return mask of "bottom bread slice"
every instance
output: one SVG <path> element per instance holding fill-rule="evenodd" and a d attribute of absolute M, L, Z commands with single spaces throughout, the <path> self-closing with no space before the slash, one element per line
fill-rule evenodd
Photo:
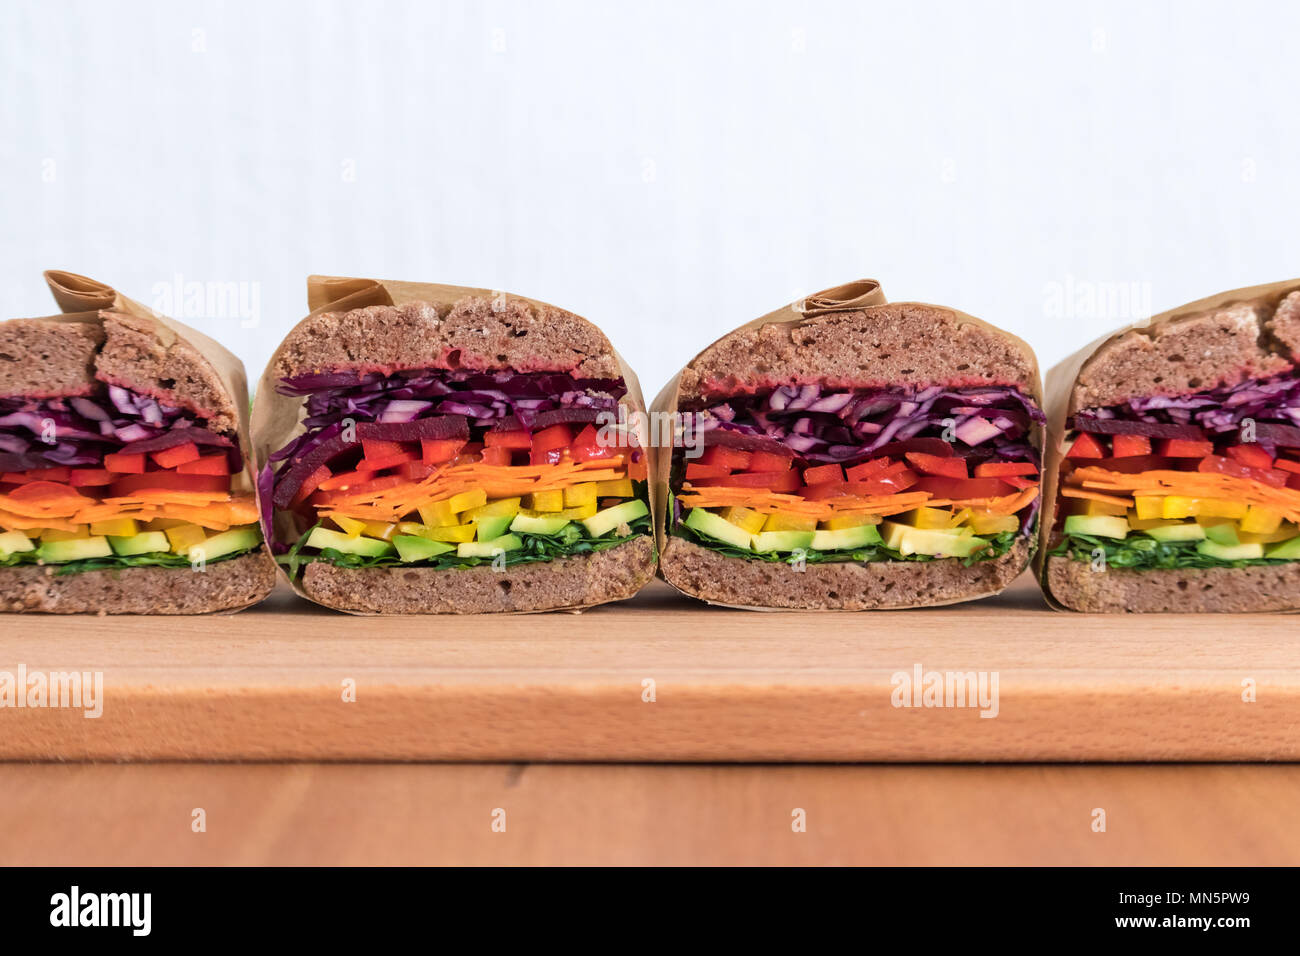
<path fill-rule="evenodd" d="M 987 596 L 1004 590 L 1028 563 L 1028 542 L 1022 539 L 998 558 L 965 566 L 957 559 L 942 559 L 926 562 L 895 561 L 807 564 L 802 571 L 784 563 L 730 557 L 681 538 L 669 537 L 659 564 L 666 580 L 680 590 L 700 599 L 729 605 L 802 609 L 867 610 L 937 605 Z"/>
<path fill-rule="evenodd" d="M 590 554 L 511 566 L 501 572 L 487 565 L 465 569 L 443 570 L 425 567 L 398 567 L 367 569 L 346 568 L 315 561 L 306 567 L 301 585 L 306 594 L 317 602 L 341 610 L 384 614 L 475 613 L 549 610 L 593 605 L 625 599 L 635 595 L 653 576 L 654 563 L 652 538 L 643 536 L 618 546 Z"/>
<path fill-rule="evenodd" d="M 1267 612 L 1300 608 L 1300 561 L 1282 565 L 1221 568 L 1153 570 L 1113 569 L 1094 571 L 1090 563 L 1052 556 L 1047 562 L 1047 586 L 1050 593 L 1060 604 L 1077 611 L 1109 613 L 1140 612 Z"/>
<path fill-rule="evenodd" d="M 54 567 L 35 565 L 0 568 L 0 608 L 7 611 L 57 613 L 89 613 L 167 615 L 202 613 L 238 609 L 262 600 L 274 587 L 276 576 L 275 564 L 265 552 L 261 550 L 207 565 L 202 572 L 189 568 L 138 567 L 80 572 L 58 576 Z"/>

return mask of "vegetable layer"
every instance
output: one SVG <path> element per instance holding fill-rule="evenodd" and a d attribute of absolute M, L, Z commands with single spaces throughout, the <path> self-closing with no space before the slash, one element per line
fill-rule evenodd
<path fill-rule="evenodd" d="M 649 532 L 645 455 L 628 434 L 611 424 L 623 386 L 613 381 L 585 381 L 554 373 L 468 373 L 416 370 L 391 374 L 343 372 L 286 381 L 281 389 L 289 395 L 307 394 L 307 431 L 275 455 L 262 477 L 265 500 L 277 509 L 279 559 L 295 575 L 305 562 L 319 560 L 349 567 L 412 565 L 451 568 L 497 562 L 506 565 L 579 555 L 613 546 Z"/>

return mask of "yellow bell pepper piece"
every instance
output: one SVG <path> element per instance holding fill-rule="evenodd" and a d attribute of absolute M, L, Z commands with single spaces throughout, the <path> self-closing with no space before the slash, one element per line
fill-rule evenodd
<path fill-rule="evenodd" d="M 1163 513 L 1165 498 L 1160 496 L 1137 496 L 1135 500 L 1135 511 L 1139 519 L 1157 519 L 1165 517 Z"/>
<path fill-rule="evenodd" d="M 171 545 L 171 552 L 178 554 L 187 554 L 192 547 L 203 542 L 206 537 L 204 530 L 196 524 L 183 524 L 172 528 L 166 529 L 165 533 Z"/>
<path fill-rule="evenodd" d="M 632 481 L 627 478 L 595 482 L 598 497 L 618 497 L 629 498 L 633 496 L 634 492 Z"/>
<path fill-rule="evenodd" d="M 978 513 L 973 515 L 968 524 L 973 532 L 980 535 L 1019 531 L 1020 526 L 1020 519 L 1015 515 L 991 515 Z"/>
<path fill-rule="evenodd" d="M 71 531 L 67 531 L 55 529 L 46 529 L 42 536 L 42 540 L 47 541 L 63 541 L 84 539 L 90 537 L 87 525 L 77 525 L 75 530 Z"/>
<path fill-rule="evenodd" d="M 90 526 L 90 534 L 95 536 L 106 535 L 121 537 L 132 537 L 139 533 L 137 523 L 133 518 L 119 518 L 102 521 L 92 522 Z"/>
<path fill-rule="evenodd" d="M 1277 531 L 1282 521 L 1282 516 L 1280 512 L 1261 506 L 1251 505 L 1248 509 L 1246 516 L 1240 520 L 1240 530 L 1247 533 L 1267 535 Z"/>
<path fill-rule="evenodd" d="M 448 500 L 448 506 L 451 512 L 458 514 L 465 511 L 485 505 L 487 501 L 486 492 L 482 489 L 476 489 L 469 491 L 463 492 L 453 496 Z"/>
<path fill-rule="evenodd" d="M 418 512 L 424 525 L 428 527 L 444 527 L 458 523 L 454 513 L 450 506 L 450 500 L 445 499 L 419 507 Z"/>
<path fill-rule="evenodd" d="M 777 512 L 767 516 L 762 529 L 763 532 L 776 531 L 797 531 L 802 532 L 815 531 L 817 527 L 817 518 L 808 517 L 792 514 Z"/>
<path fill-rule="evenodd" d="M 762 530 L 767 516 L 753 509 L 737 506 L 729 506 L 722 510 L 721 515 L 724 519 L 748 532 L 746 533 L 755 534 Z"/>
<path fill-rule="evenodd" d="M 1126 505 L 1100 501 L 1093 499 L 1085 499 L 1083 514 L 1089 516 L 1103 515 L 1108 516 L 1122 516 L 1127 514 L 1128 509 Z"/>
<path fill-rule="evenodd" d="M 443 527 L 427 528 L 422 536 L 436 541 L 458 543 L 472 541 L 476 532 L 473 524 L 465 524 Z"/>
<path fill-rule="evenodd" d="M 331 520 L 346 534 L 350 537 L 356 537 L 360 535 L 366 526 L 365 522 L 342 515 L 332 515 Z"/>
<path fill-rule="evenodd" d="M 838 530 L 846 528 L 856 527 L 867 524 L 877 525 L 881 523 L 882 519 L 880 515 L 846 513 L 835 515 L 823 523 L 828 530 Z"/>
<path fill-rule="evenodd" d="M 521 498 L 496 499 L 478 507 L 467 510 L 461 516 L 461 522 L 473 522 L 478 520 L 482 517 L 497 516 L 508 516 L 512 517 L 518 514 L 520 510 Z"/>
<path fill-rule="evenodd" d="M 524 496 L 522 505 L 527 509 L 538 512 L 557 512 L 564 509 L 564 496 L 562 490 L 557 490 L 537 492 Z"/>
<path fill-rule="evenodd" d="M 921 507 L 903 514 L 900 523 L 906 524 L 912 527 L 923 529 L 947 529 L 951 526 L 952 512 L 946 509 L 926 507 Z"/>
<path fill-rule="evenodd" d="M 564 507 L 569 508 L 581 507 L 596 501 L 597 497 L 597 482 L 584 482 L 567 487 L 563 491 Z"/>
<path fill-rule="evenodd" d="M 395 530 L 395 524 L 375 521 L 368 521 L 364 523 L 364 533 L 366 536 L 386 541 L 390 541 Z"/>

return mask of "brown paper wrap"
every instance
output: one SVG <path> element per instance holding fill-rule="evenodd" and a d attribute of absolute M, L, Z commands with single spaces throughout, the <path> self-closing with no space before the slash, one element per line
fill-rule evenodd
<path fill-rule="evenodd" d="M 656 397 L 652 406 L 652 418 L 676 414 L 680 408 L 680 386 L 682 375 L 710 349 L 732 335 L 772 324 L 784 324 L 797 327 L 819 317 L 836 313 L 862 312 L 869 315 L 873 309 L 888 303 L 879 281 L 872 279 L 861 279 L 813 294 L 734 328 L 702 350 L 668 382 Z M 657 551 L 662 555 L 668 536 L 667 510 L 671 495 L 669 484 L 673 449 L 656 442 L 651 455 L 651 482 L 658 507 L 654 514 Z M 1033 385 L 1029 393 L 1036 402 L 1042 403 L 1042 387 L 1036 358 L 1029 345 L 1017 337 L 981 319 L 947 307 L 905 302 L 891 304 L 897 306 L 915 305 L 948 312 L 959 321 L 977 326 L 1014 345 L 1028 360 L 1032 368 Z M 953 600 L 905 606 L 890 606 L 891 610 L 959 603 L 989 595 L 974 595 Z M 726 604 L 705 599 L 706 603 L 749 610 L 788 612 L 789 608 Z M 1039 426 L 1034 426 L 1029 437 L 1034 445 L 1041 446 L 1043 433 Z M 839 609 L 816 609 L 830 611 Z"/>
<path fill-rule="evenodd" d="M 466 297 L 494 298 L 502 294 L 497 290 L 428 283 L 312 275 L 308 277 L 307 284 L 309 314 L 299 321 L 299 325 L 320 313 L 349 311 L 374 306 L 398 306 L 419 302 L 431 303 L 442 312 Z M 269 461 L 269 456 L 303 431 L 301 423 L 305 404 L 303 398 L 281 395 L 277 389 L 279 383 L 273 371 L 284 349 L 283 341 L 271 358 L 255 392 L 252 420 L 253 447 L 259 470 Z M 646 409 L 638 378 L 612 344 L 610 349 L 628 389 L 619 404 L 626 409 L 630 421 L 636 421 L 634 413 L 644 419 Z M 510 293 L 509 299 L 548 309 L 558 308 L 542 301 Z M 300 596 L 317 603 L 302 587 L 300 581 L 292 580 L 281 567 L 280 573 Z M 655 513 L 656 504 L 653 482 L 646 482 L 651 514 Z M 583 604 L 560 608 L 550 608 L 545 611 L 580 611 L 596 604 Z M 366 617 L 368 612 L 340 609 Z M 525 610 L 504 613 L 543 613 L 539 611 Z M 270 529 L 263 529 L 269 538 Z"/>
<path fill-rule="evenodd" d="M 1047 581 L 1047 553 L 1053 545 L 1052 538 L 1056 515 L 1060 467 L 1064 457 L 1065 423 L 1079 409 L 1074 406 L 1074 388 L 1081 374 L 1085 372 L 1101 348 L 1133 331 L 1154 329 L 1173 322 L 1216 311 L 1231 305 L 1275 306 L 1281 298 L 1300 288 L 1300 278 L 1228 291 L 1184 305 L 1144 320 L 1132 323 L 1092 341 L 1053 366 L 1046 375 L 1045 392 L 1047 428 L 1042 475 L 1042 508 L 1039 525 L 1039 545 L 1032 565 L 1047 602 L 1055 610 L 1071 611 L 1051 594 Z"/>
<path fill-rule="evenodd" d="M 40 321 L 101 324 L 107 316 L 125 314 L 152 324 L 154 336 L 165 349 L 179 341 L 189 345 L 216 376 L 231 398 L 238 417 L 237 438 L 244 463 L 244 470 L 239 476 L 232 476 L 232 489 L 241 492 L 251 491 L 256 495 L 254 464 L 249 429 L 249 405 L 246 374 L 242 362 L 222 345 L 197 330 L 153 310 L 125 296 L 106 284 L 71 272 L 50 270 L 43 275 L 61 313 L 54 316 L 42 317 Z M 259 602 L 270 592 L 270 586 L 256 599 L 240 606 L 210 613 L 233 613 Z M 274 564 L 265 546 L 260 553 L 268 565 Z"/>

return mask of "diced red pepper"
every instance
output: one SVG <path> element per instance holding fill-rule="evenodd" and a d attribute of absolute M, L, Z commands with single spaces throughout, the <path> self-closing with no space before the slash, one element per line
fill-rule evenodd
<path fill-rule="evenodd" d="M 1270 469 L 1274 467 L 1274 460 L 1263 447 L 1257 444 L 1242 444 L 1229 447 L 1225 449 L 1227 456 L 1249 467 L 1264 469 Z"/>
<path fill-rule="evenodd" d="M 1117 434 L 1112 437 L 1112 457 L 1134 457 L 1152 454 L 1152 447 L 1150 438 L 1142 435 L 1129 435 Z"/>
<path fill-rule="evenodd" d="M 765 489 L 781 493 L 793 492 L 800 488 L 800 479 L 797 471 L 788 470 L 784 472 L 760 473 L 745 473 L 699 479 L 692 483 L 700 487 L 733 487 Z"/>
<path fill-rule="evenodd" d="M 984 462 L 975 467 L 975 477 L 1029 476 L 1038 474 L 1037 466 L 1029 462 Z"/>
<path fill-rule="evenodd" d="M 1030 478 L 1022 476 L 1001 476 L 999 480 L 1011 485 L 1015 488 L 1021 490 L 1035 486 L 1039 483 L 1036 478 Z"/>
<path fill-rule="evenodd" d="M 374 439 L 362 439 L 363 458 L 377 460 L 384 459 L 405 453 L 407 449 L 399 442 Z"/>
<path fill-rule="evenodd" d="M 805 485 L 812 486 L 828 482 L 845 482 L 844 468 L 839 464 L 827 464 L 825 465 L 808 468 L 803 471 L 803 480 Z"/>
<path fill-rule="evenodd" d="M 1164 457 L 1183 458 L 1203 458 L 1214 453 L 1213 442 L 1200 440 L 1166 439 L 1160 443 L 1156 453 Z"/>
<path fill-rule="evenodd" d="M 481 460 L 483 464 L 495 466 L 510 466 L 512 459 L 512 448 L 500 446 L 490 446 L 483 449 L 481 455 Z"/>
<path fill-rule="evenodd" d="M 120 474 L 141 474 L 145 472 L 145 453 L 139 453 L 133 454 L 111 453 L 105 456 L 104 465 L 107 470 Z"/>
<path fill-rule="evenodd" d="M 290 509 L 294 510 L 300 507 L 313 492 L 318 488 L 321 483 L 330 477 L 330 471 L 328 467 L 322 465 L 309 475 L 304 481 L 290 503 Z"/>
<path fill-rule="evenodd" d="M 905 452 L 905 459 L 918 471 L 925 475 L 963 479 L 968 477 L 968 468 L 964 458 L 954 456 L 945 457 L 919 452 Z"/>
<path fill-rule="evenodd" d="M 1291 473 L 1288 478 L 1287 485 L 1288 489 L 1300 490 L 1300 474 Z"/>
<path fill-rule="evenodd" d="M 101 486 L 110 484 L 117 476 L 105 469 L 70 469 L 69 484 L 74 487 L 93 486 Z"/>
<path fill-rule="evenodd" d="M 847 478 L 851 481 L 863 480 L 887 469 L 895 464 L 889 457 L 882 457 L 855 466 L 847 470 Z"/>
<path fill-rule="evenodd" d="M 512 431 L 488 431 L 484 438 L 485 447 L 498 447 L 510 449 L 532 449 L 532 435 L 526 430 L 516 430 Z"/>
<path fill-rule="evenodd" d="M 1287 486 L 1287 475 L 1285 471 L 1268 468 L 1255 468 L 1222 456 L 1210 455 L 1201 460 L 1198 465 L 1198 472 L 1224 474 L 1240 478 L 1258 481 L 1271 487 L 1280 488 Z"/>
<path fill-rule="evenodd" d="M 731 469 L 723 466 L 701 464 L 696 462 L 688 462 L 686 467 L 685 478 L 690 479 L 722 477 L 731 474 Z"/>
<path fill-rule="evenodd" d="M 776 472 L 788 470 L 793 466 L 793 458 L 775 453 L 760 450 L 749 453 L 750 457 L 747 470 L 758 472 Z"/>
<path fill-rule="evenodd" d="M 26 472 L 10 472 L 0 475 L 0 483 L 10 483 L 21 484 L 29 482 L 33 480 Z"/>
<path fill-rule="evenodd" d="M 398 467 L 398 474 L 402 477 L 414 481 L 419 481 L 431 474 L 436 470 L 435 465 L 425 463 L 421 461 L 408 461 Z"/>
<path fill-rule="evenodd" d="M 1011 487 L 1000 478 L 979 478 L 957 479 L 930 477 L 923 477 L 915 484 L 915 490 L 928 492 L 941 499 L 963 500 L 999 497 L 1011 493 Z"/>
<path fill-rule="evenodd" d="M 568 425 L 558 424 L 544 429 L 534 434 L 532 438 L 530 461 L 533 465 L 555 464 L 562 460 L 564 450 L 572 443 L 573 435 Z"/>
<path fill-rule="evenodd" d="M 570 457 L 576 461 L 590 461 L 613 457 L 621 451 L 614 445 L 601 440 L 600 433 L 593 425 L 587 425 L 573 441 L 570 447 Z"/>
<path fill-rule="evenodd" d="M 1085 432 L 1078 435 L 1065 457 L 1071 459 L 1100 459 L 1106 457 L 1105 452 L 1099 441 L 1092 435 Z"/>
<path fill-rule="evenodd" d="M 229 490 L 229 476 L 184 475 L 171 470 L 160 470 L 139 474 L 132 474 L 117 478 L 110 486 L 110 497 L 128 497 L 136 492 L 144 490 L 159 490 L 205 492 L 224 492 Z"/>
<path fill-rule="evenodd" d="M 69 483 L 70 470 L 69 466 L 55 466 L 50 468 L 30 469 L 25 473 L 29 480 L 38 481 L 42 480 Z"/>
<path fill-rule="evenodd" d="M 421 441 L 423 464 L 440 464 L 454 459 L 466 443 L 463 439 L 426 439 Z"/>
<path fill-rule="evenodd" d="M 159 467 L 165 469 L 172 469 L 184 463 L 198 460 L 201 454 L 195 442 L 187 442 L 155 453 L 151 456 Z"/>
<path fill-rule="evenodd" d="M 899 462 L 868 479 L 864 484 L 871 486 L 870 494 L 877 495 L 888 495 L 909 489 L 918 484 L 920 479 L 916 473 L 906 467 L 904 462 Z"/>
<path fill-rule="evenodd" d="M 742 450 L 720 445 L 714 445 L 706 448 L 698 460 L 701 464 L 723 466 L 739 472 L 749 468 L 752 454 Z"/>
<path fill-rule="evenodd" d="M 1274 463 L 1274 468 L 1283 470 L 1300 475 L 1300 461 L 1296 461 L 1279 457 Z"/>
<path fill-rule="evenodd" d="M 178 473 L 183 474 L 218 475 L 230 475 L 228 456 L 224 452 L 213 455 L 205 456 L 193 461 L 182 463 L 177 469 Z"/>

